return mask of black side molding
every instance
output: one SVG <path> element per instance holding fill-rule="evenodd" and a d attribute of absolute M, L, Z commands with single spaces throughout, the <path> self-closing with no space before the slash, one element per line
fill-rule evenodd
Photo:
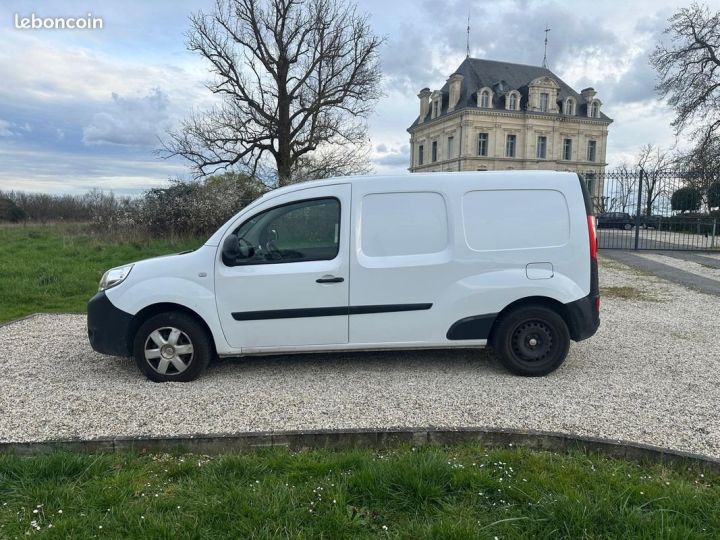
<path fill-rule="evenodd" d="M 379 305 L 351 306 L 349 308 L 349 315 L 381 313 L 428 310 L 432 307 L 433 303 L 420 303 L 416 304 L 401 304 Z"/>
<path fill-rule="evenodd" d="M 398 304 L 376 305 L 347 306 L 269 310 L 241 312 L 233 312 L 232 317 L 237 321 L 261 320 L 295 318 L 356 315 L 367 314 L 412 311 L 428 310 L 432 307 L 432 303 L 419 303 L 415 304 Z"/>
<path fill-rule="evenodd" d="M 488 339 L 493 323 L 497 317 L 497 313 L 466 317 L 455 322 L 448 331 L 446 336 L 448 340 L 461 340 Z"/>
<path fill-rule="evenodd" d="M 596 294 L 592 294 L 564 305 L 561 314 L 567 323 L 570 336 L 573 341 L 579 341 L 589 338 L 597 332 L 600 322 Z M 499 314 L 493 313 L 463 318 L 455 322 L 448 331 L 446 336 L 448 340 L 488 339 L 493 325 Z"/>

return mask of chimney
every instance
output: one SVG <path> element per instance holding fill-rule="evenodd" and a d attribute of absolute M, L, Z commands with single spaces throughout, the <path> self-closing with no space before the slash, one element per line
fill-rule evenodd
<path fill-rule="evenodd" d="M 453 111 L 459 100 L 460 96 L 460 90 L 462 81 L 464 77 L 458 73 L 453 73 L 448 79 L 449 95 L 448 112 Z"/>
<path fill-rule="evenodd" d="M 596 94 L 596 91 L 591 87 L 589 87 L 582 90 L 581 94 L 583 98 L 586 103 L 590 103 L 594 100 L 593 99 Z"/>
<path fill-rule="evenodd" d="M 426 117 L 428 113 L 429 107 L 429 100 L 431 92 L 430 92 L 429 88 L 424 88 L 419 92 L 418 97 L 420 101 L 419 123 L 422 123 Z"/>

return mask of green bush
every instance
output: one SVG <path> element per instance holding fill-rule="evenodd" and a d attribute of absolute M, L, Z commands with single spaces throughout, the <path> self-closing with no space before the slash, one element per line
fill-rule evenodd
<path fill-rule="evenodd" d="M 707 235 L 712 234 L 714 220 L 718 219 L 717 215 L 703 213 L 691 212 L 687 213 L 683 213 L 668 217 L 663 222 L 662 226 L 663 230 L 667 230 L 673 232 L 682 232 L 694 234 Z"/>
<path fill-rule="evenodd" d="M 707 193 L 708 208 L 715 208 L 720 207 L 720 180 L 715 180 L 709 187 Z"/>
<path fill-rule="evenodd" d="M 684 212 L 691 211 L 695 211 L 699 210 L 701 204 L 702 198 L 700 191 L 693 187 L 690 186 L 686 187 L 680 188 L 674 192 L 671 198 L 671 204 L 672 210 Z"/>
<path fill-rule="evenodd" d="M 0 221 L 8 221 L 14 223 L 25 220 L 27 216 L 24 210 L 16 205 L 12 200 L 5 198 L 0 198 Z"/>

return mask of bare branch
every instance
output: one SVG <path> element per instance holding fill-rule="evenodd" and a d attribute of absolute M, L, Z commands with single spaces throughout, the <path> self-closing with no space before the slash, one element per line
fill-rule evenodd
<path fill-rule="evenodd" d="M 337 174 L 367 170 L 367 118 L 380 95 L 381 74 L 377 55 L 383 40 L 373 35 L 366 16 L 358 15 L 349 0 L 218 0 L 211 14 L 197 13 L 191 17 L 191 28 L 188 34 L 188 48 L 206 60 L 213 78 L 207 88 L 221 99 L 221 104 L 205 113 L 191 115 L 178 130 L 169 133 L 159 152 L 163 157 L 182 156 L 192 163 L 194 176 L 199 177 L 229 168 L 252 174 L 270 174 L 281 185 L 298 178 L 323 177 L 330 170 Z"/>
<path fill-rule="evenodd" d="M 700 139 L 709 125 L 714 133 L 720 126 L 720 12 L 711 13 L 707 7 L 694 3 L 689 7 L 680 9 L 669 19 L 670 25 L 664 32 L 669 36 L 668 42 L 658 44 L 650 60 L 660 76 L 660 81 L 656 88 L 662 97 L 668 98 L 668 103 L 675 109 L 676 115 L 673 125 L 678 133 L 690 127 L 692 138 Z"/>

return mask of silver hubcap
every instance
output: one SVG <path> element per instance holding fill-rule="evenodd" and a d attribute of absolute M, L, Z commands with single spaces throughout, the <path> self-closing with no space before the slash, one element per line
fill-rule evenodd
<path fill-rule="evenodd" d="M 187 334 L 174 327 L 163 327 L 152 332 L 147 338 L 144 349 L 145 358 L 149 365 L 157 372 L 161 374 L 179 374 L 186 370 L 192 361 L 194 352 L 192 342 Z"/>

